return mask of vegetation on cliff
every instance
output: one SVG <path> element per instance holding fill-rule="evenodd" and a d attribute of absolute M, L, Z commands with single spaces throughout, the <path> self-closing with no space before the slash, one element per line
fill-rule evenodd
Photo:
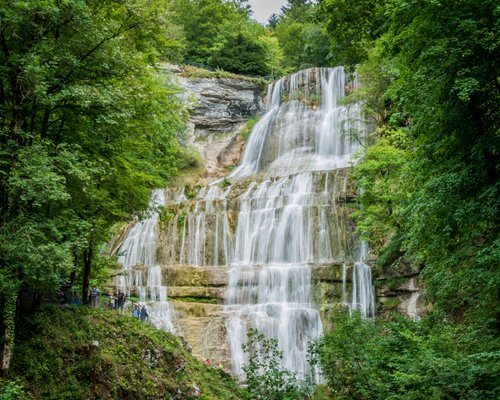
<path fill-rule="evenodd" d="M 28 305 L 20 301 L 21 291 L 32 293 L 32 308 L 36 307 L 42 293 L 52 293 L 65 280 L 82 289 L 82 301 L 86 302 L 91 277 L 95 276 L 95 267 L 107 263 L 98 251 L 115 223 L 124 221 L 147 206 L 151 189 L 163 185 L 182 168 L 194 162 L 181 147 L 176 135 L 183 125 L 186 115 L 172 85 L 156 72 L 155 65 L 175 44 L 167 40 L 170 27 L 166 19 L 167 12 L 163 1 L 32 1 L 2 1 L 0 8 L 0 291 L 2 371 L 7 374 L 15 340 L 15 323 Z"/>
<path fill-rule="evenodd" d="M 499 208 L 500 176 L 500 93 L 498 77 L 500 54 L 498 6 L 495 1 L 376 1 L 320 0 L 318 15 L 329 36 L 332 62 L 356 68 L 363 85 L 351 98 L 365 102 L 365 109 L 378 125 L 359 165 L 354 168 L 355 179 L 364 190 L 360 198 L 361 207 L 355 214 L 360 232 L 370 243 L 373 252 L 378 258 L 377 264 L 387 275 L 409 262 L 414 271 L 420 271 L 420 282 L 433 309 L 423 321 L 364 322 L 357 319 L 335 321 L 335 331 L 325 335 L 317 349 L 332 395 L 336 398 L 370 399 L 375 398 L 461 398 L 474 399 L 497 398 L 500 392 L 498 377 L 500 309 L 500 212 Z"/>

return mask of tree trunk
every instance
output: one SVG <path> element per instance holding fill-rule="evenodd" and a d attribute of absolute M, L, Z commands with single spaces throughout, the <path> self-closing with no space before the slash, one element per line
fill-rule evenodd
<path fill-rule="evenodd" d="M 17 289 L 12 292 L 10 292 L 8 296 L 3 296 L 3 327 L 4 333 L 3 331 L 4 340 L 2 352 L 2 364 L 1 369 L 3 377 L 7 377 L 10 366 L 10 363 L 13 351 L 14 337 L 15 327 L 16 309 L 18 296 Z"/>
<path fill-rule="evenodd" d="M 84 252 L 83 262 L 84 264 L 83 272 L 82 293 L 82 304 L 89 304 L 89 285 L 91 269 L 91 265 L 93 256 L 93 228 L 92 230 L 89 241 L 88 248 Z"/>
<path fill-rule="evenodd" d="M 10 365 L 11 355 L 12 355 L 11 340 L 11 328 L 8 324 L 4 328 L 4 343 L 2 355 L 2 375 L 3 377 L 7 377 Z"/>

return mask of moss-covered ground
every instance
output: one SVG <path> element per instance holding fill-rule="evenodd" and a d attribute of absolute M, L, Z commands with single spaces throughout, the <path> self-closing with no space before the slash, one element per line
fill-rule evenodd
<path fill-rule="evenodd" d="M 187 352 L 177 337 L 131 317 L 107 310 L 73 306 L 64 307 L 50 306 L 23 321 L 20 325 L 10 378 L 18 380 L 35 399 L 213 399 L 246 399 L 247 395 L 230 376 L 221 370 L 204 366 Z"/>

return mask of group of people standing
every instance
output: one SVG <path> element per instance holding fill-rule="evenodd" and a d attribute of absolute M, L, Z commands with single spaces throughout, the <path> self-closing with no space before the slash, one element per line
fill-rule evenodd
<path fill-rule="evenodd" d="M 119 290 L 117 296 L 115 297 L 112 291 L 107 293 L 108 298 L 103 304 L 106 308 L 119 310 L 123 311 L 123 309 L 125 302 L 125 295 L 123 291 Z M 93 307 L 97 307 L 99 304 L 100 292 L 98 288 L 94 286 L 91 290 L 89 295 L 90 299 L 90 305 Z"/>
<path fill-rule="evenodd" d="M 68 282 L 64 282 L 61 287 L 59 291 L 60 296 L 62 296 L 62 300 L 63 304 L 70 305 L 80 305 L 81 303 L 80 297 L 78 296 L 76 291 L 72 284 Z"/>
<path fill-rule="evenodd" d="M 117 296 L 115 297 L 112 292 L 109 292 L 108 297 L 108 301 L 106 305 L 109 309 L 115 309 L 121 311 L 123 311 L 123 309 L 125 301 L 125 294 L 120 290 L 119 289 Z"/>
<path fill-rule="evenodd" d="M 141 307 L 139 304 L 135 304 L 135 305 L 132 312 L 132 316 L 135 318 L 139 319 L 143 322 L 147 320 L 149 316 L 146 305 L 144 303 Z"/>
<path fill-rule="evenodd" d="M 126 296 L 122 290 L 118 290 L 116 298 L 112 292 L 108 292 L 107 296 L 108 298 L 102 302 L 105 308 L 111 309 L 118 310 L 123 312 L 124 306 L 126 300 Z M 149 315 L 145 304 L 141 305 L 137 303 L 133 306 L 132 312 L 132 316 L 143 321 L 148 320 Z M 90 305 L 93 307 L 98 307 L 101 294 L 99 289 L 94 286 L 90 292 Z"/>

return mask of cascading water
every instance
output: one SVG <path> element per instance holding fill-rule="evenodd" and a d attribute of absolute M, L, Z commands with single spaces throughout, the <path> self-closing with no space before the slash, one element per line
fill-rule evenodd
<path fill-rule="evenodd" d="M 269 86 L 267 111 L 252 131 L 240 164 L 228 177 L 200 190 L 197 195 L 190 193 L 191 201 L 181 195 L 171 210 L 171 219 L 165 223 L 162 233 L 164 240 L 161 250 L 162 264 L 172 266 L 185 265 L 203 268 L 221 267 L 228 269 L 228 281 L 224 309 L 228 344 L 234 374 L 243 377 L 243 367 L 247 361 L 241 347 L 247 339 L 247 330 L 252 326 L 269 336 L 277 338 L 283 354 L 283 366 L 294 372 L 301 378 L 312 375 L 318 381 L 307 362 L 307 350 L 309 341 L 320 336 L 323 330 L 318 303 L 318 287 L 314 275 L 328 270 L 327 282 L 338 282 L 331 294 L 351 310 L 359 309 L 365 317 L 373 317 L 375 310 L 370 268 L 366 264 L 366 247 L 356 237 L 347 202 L 351 191 L 348 181 L 348 167 L 354 162 L 368 128 L 361 115 L 359 104 L 343 104 L 346 88 L 355 86 L 356 82 L 348 79 L 342 68 L 316 68 L 303 71 L 282 79 Z M 147 228 L 148 223 L 157 226 L 158 214 L 132 229 L 121 250 L 129 257 L 122 260 L 125 273 L 121 287 L 135 286 L 142 295 L 157 299 L 163 296 L 160 282 L 161 274 L 155 258 L 156 244 L 155 228 Z M 140 264 L 146 266 L 148 271 L 147 279 L 143 279 L 141 268 L 131 268 Z M 147 245 L 138 237 L 151 235 Z"/>
<path fill-rule="evenodd" d="M 117 277 L 116 287 L 124 292 L 128 298 L 134 289 L 141 302 L 149 303 L 148 313 L 151 322 L 158 327 L 174 332 L 174 326 L 172 320 L 173 310 L 167 299 L 167 287 L 162 285 L 162 275 L 161 268 L 156 262 L 157 241 L 159 214 L 157 208 L 165 204 L 165 194 L 163 190 L 154 190 L 149 207 L 150 216 L 146 219 L 139 221 L 131 228 L 119 250 L 119 256 L 118 260 L 122 265 L 122 271 Z M 132 268 L 140 265 L 142 268 Z"/>
<path fill-rule="evenodd" d="M 311 269 L 314 265 L 330 263 L 336 260 L 353 258 L 365 248 L 355 249 L 356 245 L 346 237 L 344 224 L 347 218 L 339 216 L 340 211 L 336 204 L 339 195 L 345 192 L 345 180 L 339 172 L 351 164 L 367 128 L 362 119 L 358 104 L 342 105 L 340 101 L 345 95 L 346 77 L 342 68 L 305 70 L 270 85 L 268 92 L 268 111 L 254 128 L 240 165 L 229 177 L 239 179 L 263 173 L 268 178 L 259 184 L 253 183 L 241 197 L 235 237 L 234 256 L 230 264 L 229 282 L 226 310 L 230 316 L 227 325 L 234 373 L 241 376 L 246 359 L 242 349 L 248 328 L 252 326 L 272 337 L 278 338 L 283 355 L 283 366 L 303 378 L 311 374 L 307 359 L 308 341 L 323 334 L 319 311 L 312 306 Z M 364 253 L 352 267 L 351 309 L 360 309 L 365 316 L 374 314 L 374 300 L 370 268 L 364 264 Z"/>
<path fill-rule="evenodd" d="M 346 75 L 341 67 L 333 69 L 318 68 L 302 71 L 269 85 L 268 92 L 267 112 L 254 128 L 251 135 L 240 165 L 229 177 L 238 178 L 254 175 L 266 169 L 269 176 L 284 176 L 306 171 L 324 171 L 348 167 L 355 152 L 361 148 L 361 140 L 366 127 L 361 115 L 359 104 L 340 105 L 340 100 L 345 97 Z M 355 80 L 349 84 L 354 85 Z"/>

